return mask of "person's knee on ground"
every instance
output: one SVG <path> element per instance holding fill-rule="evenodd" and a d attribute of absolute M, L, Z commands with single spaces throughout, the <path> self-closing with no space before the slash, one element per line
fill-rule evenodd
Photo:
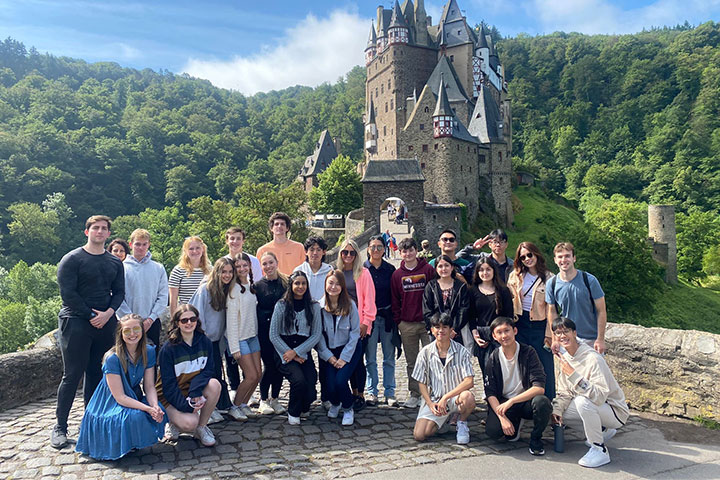
<path fill-rule="evenodd" d="M 438 428 L 436 423 L 430 420 L 424 419 L 418 419 L 414 427 L 413 434 L 414 439 L 419 442 L 422 442 L 426 440 L 437 432 Z"/>
<path fill-rule="evenodd" d="M 552 404 L 548 398 L 544 395 L 536 395 L 531 401 L 532 410 L 534 414 L 546 415 L 549 416 L 552 411 Z"/>

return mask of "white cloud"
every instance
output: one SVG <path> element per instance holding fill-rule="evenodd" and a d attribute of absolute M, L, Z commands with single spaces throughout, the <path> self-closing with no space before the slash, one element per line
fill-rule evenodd
<path fill-rule="evenodd" d="M 720 5 L 720 0 L 660 0 L 648 5 L 631 9 L 624 9 L 611 4 L 610 0 L 532 0 L 526 5 L 529 15 L 534 16 L 540 21 L 539 29 L 543 29 L 545 33 L 561 30 L 567 32 L 575 31 L 589 34 L 604 33 L 632 33 L 653 27 L 673 26 L 687 20 L 691 23 L 698 23 L 710 18 Z"/>
<path fill-rule="evenodd" d="M 328 18 L 318 18 L 310 14 L 296 26 L 287 30 L 285 36 L 275 45 L 264 45 L 259 53 L 248 56 L 236 56 L 228 61 L 190 58 L 182 70 L 192 76 L 210 80 L 216 86 L 236 90 L 249 95 L 262 91 L 285 88 L 296 84 L 315 86 L 327 81 L 333 82 L 346 73 L 355 65 L 364 64 L 364 52 L 370 27 L 370 20 L 350 12 L 337 10 L 330 13 Z"/>

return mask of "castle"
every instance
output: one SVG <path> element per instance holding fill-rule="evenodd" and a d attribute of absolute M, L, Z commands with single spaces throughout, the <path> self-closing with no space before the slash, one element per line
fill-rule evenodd
<path fill-rule="evenodd" d="M 457 227 L 459 204 L 465 204 L 470 222 L 481 214 L 494 217 L 506 226 L 513 221 L 511 198 L 511 172 L 512 132 L 510 102 L 501 64 L 491 37 L 483 26 L 478 32 L 469 26 L 456 1 L 448 0 L 437 25 L 432 25 L 432 20 L 425 12 L 423 0 L 406 0 L 401 7 L 396 0 L 393 9 L 377 8 L 377 20 L 372 25 L 365 53 L 367 71 L 366 92 L 367 112 L 365 118 L 365 160 L 358 167 L 363 177 L 365 220 L 366 227 L 376 222 L 385 197 L 400 196 L 408 205 L 411 221 L 420 227 L 418 235 L 435 238 L 428 226 L 442 224 Z"/>

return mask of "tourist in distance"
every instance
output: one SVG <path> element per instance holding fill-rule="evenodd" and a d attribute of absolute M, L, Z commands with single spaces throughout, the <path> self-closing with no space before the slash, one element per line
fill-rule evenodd
<path fill-rule="evenodd" d="M 366 369 L 363 358 L 366 349 L 368 336 L 372 333 L 373 325 L 377 312 L 375 302 L 375 288 L 369 270 L 363 266 L 363 261 L 359 258 L 360 252 L 358 245 L 353 239 L 346 239 L 341 246 L 337 261 L 336 268 L 342 271 L 345 277 L 345 283 L 348 294 L 357 306 L 360 320 L 360 333 L 361 343 L 358 347 L 363 351 L 351 380 L 352 391 L 355 397 L 354 410 L 358 411 L 365 407 L 364 393 L 366 381 Z"/>
<path fill-rule="evenodd" d="M 324 383 L 331 406 L 326 414 L 330 418 L 337 418 L 342 407 L 343 411 L 342 425 L 347 426 L 354 424 L 354 412 L 353 407 L 355 399 L 348 383 L 359 364 L 363 353 L 360 347 L 360 321 L 357 307 L 349 297 L 345 283 L 345 276 L 342 270 L 334 270 L 327 275 L 325 282 L 325 295 L 320 301 L 322 320 L 322 334 L 317 345 L 318 355 L 321 363 L 327 364 L 322 370 L 326 378 Z"/>
<path fill-rule="evenodd" d="M 437 313 L 447 312 L 451 319 L 451 339 L 464 346 L 463 338 L 461 332 L 468 325 L 470 301 L 467 284 L 459 276 L 453 266 L 451 258 L 444 254 L 436 258 L 435 269 L 436 277 L 428 282 L 424 290 L 423 301 L 423 316 L 426 328 L 429 332 L 431 320 Z"/>
<path fill-rule="evenodd" d="M 227 333 L 228 349 L 242 371 L 243 375 L 243 380 L 238 386 L 233 404 L 228 413 L 236 420 L 241 421 L 258 416 L 248 405 L 251 397 L 259 382 L 262 374 L 261 357 L 260 351 L 261 347 L 258 337 L 257 303 L 250 257 L 245 253 L 241 253 L 236 256 L 234 263 L 236 271 L 237 284 L 233 288 L 227 302 Z"/>
<path fill-rule="evenodd" d="M 123 262 L 130 253 L 130 249 L 129 244 L 124 240 L 119 238 L 115 238 L 109 243 L 106 250 Z"/>
<path fill-rule="evenodd" d="M 168 302 L 168 277 L 163 265 L 153 260 L 149 249 L 151 244 L 149 231 L 142 229 L 136 229 L 131 233 L 129 241 L 132 246 L 132 255 L 128 255 L 123 263 L 125 284 L 125 297 L 117 312 L 119 318 L 131 313 L 137 314 L 143 317 L 143 328 L 157 350 L 160 346 L 161 317 L 167 308 Z"/>
<path fill-rule="evenodd" d="M 423 259 L 417 259 L 417 245 L 414 239 L 410 237 L 402 240 L 399 246 L 403 260 L 400 266 L 393 274 L 391 278 L 391 292 L 393 319 L 398 326 L 407 365 L 408 385 L 410 395 L 403 406 L 407 408 L 415 408 L 419 406 L 421 399 L 418 383 L 412 378 L 412 374 L 417 356 L 420 349 L 431 342 L 423 317 L 423 296 L 426 285 L 434 276 L 434 269 Z"/>
<path fill-rule="evenodd" d="M 192 305 L 184 304 L 179 306 L 173 315 L 168 330 L 168 339 L 160 349 L 159 360 L 160 373 L 157 383 L 158 396 L 168 415 L 168 424 L 166 428 L 165 436 L 168 440 L 176 441 L 181 432 L 192 432 L 206 448 L 216 443 L 214 435 L 207 424 L 220 396 L 221 385 L 214 377 L 213 355 L 212 342 L 203 332 L 198 310 Z"/>
<path fill-rule="evenodd" d="M 274 239 L 265 244 L 258 249 L 256 255 L 259 259 L 267 251 L 273 252 L 278 260 L 278 270 L 285 275 L 292 273 L 294 268 L 301 264 L 305 259 L 305 251 L 302 244 L 289 238 L 292 223 L 290 217 L 286 214 L 282 212 L 275 212 L 270 217 L 268 223 L 269 229 Z"/>
<path fill-rule="evenodd" d="M 547 270 L 544 258 L 537 246 L 530 242 L 521 242 L 517 248 L 513 269 L 508 280 L 508 287 L 513 295 L 513 308 L 516 321 L 517 335 L 518 342 L 532 346 L 538 355 L 546 374 L 545 395 L 552 400 L 555 395 L 555 372 L 553 358 L 550 348 L 552 341 L 552 334 L 547 319 L 547 307 L 545 299 L 546 285 L 554 275 Z"/>
<path fill-rule="evenodd" d="M 575 268 L 576 257 L 573 245 L 569 242 L 560 242 L 554 248 L 554 260 L 559 269 L 559 273 L 549 281 L 546 290 L 546 299 L 548 311 L 547 317 L 550 322 L 561 315 L 574 321 L 577 327 L 578 339 L 588 344 L 601 354 L 605 353 L 605 334 L 607 319 L 606 305 L 604 293 L 597 278 L 591 274 Z M 554 337 L 552 348 L 554 354 L 559 350 L 559 344 Z"/>
<path fill-rule="evenodd" d="M 383 377 L 384 400 L 390 406 L 396 406 L 395 390 L 396 386 L 395 377 L 395 352 L 396 346 L 393 342 L 394 334 L 399 339 L 397 332 L 397 326 L 393 320 L 391 293 L 391 280 L 395 267 L 383 259 L 386 251 L 386 246 L 382 235 L 377 235 L 370 238 L 367 251 L 368 258 L 364 263 L 364 267 L 368 270 L 373 281 L 375 292 L 376 315 L 366 348 L 366 369 L 367 375 L 365 400 L 370 405 L 378 404 L 379 384 L 377 357 L 377 345 L 381 344 L 383 359 L 382 367 Z"/>
<path fill-rule="evenodd" d="M 208 421 L 209 425 L 225 420 L 218 410 L 228 410 L 231 406 L 228 390 L 222 374 L 222 353 L 225 349 L 226 315 L 226 309 L 228 302 L 228 296 L 233 292 L 236 285 L 233 261 L 223 257 L 216 261 L 207 281 L 202 283 L 188 303 L 192 305 L 199 311 L 199 317 L 203 325 L 203 331 L 212 343 L 213 376 L 221 385 L 220 395 L 217 404 Z"/>
<path fill-rule="evenodd" d="M 513 317 L 512 294 L 502 281 L 495 265 L 489 258 L 485 257 L 477 262 L 474 269 L 471 286 L 469 290 L 470 300 L 469 327 L 475 344 L 473 351 L 477 357 L 480 367 L 484 372 L 488 357 L 499 345 L 494 341 L 490 326 L 493 320 L 498 317 Z"/>
<path fill-rule="evenodd" d="M 471 391 L 474 383 L 474 373 L 471 361 L 471 355 L 460 343 L 451 341 L 453 320 L 447 312 L 433 314 L 430 321 L 432 334 L 436 339 L 419 352 L 412 375 L 418 383 L 421 394 L 425 401 L 419 410 L 413 433 L 415 440 L 422 441 L 435 434 L 453 414 L 458 414 L 456 439 L 458 444 L 467 444 L 470 440 L 469 429 L 466 421 L 475 408 L 475 399 Z"/>
<path fill-rule="evenodd" d="M 577 462 L 583 467 L 598 467 L 611 462 L 606 443 L 627 420 L 629 411 L 624 394 L 602 355 L 584 342 L 578 342 L 575 322 L 565 317 L 559 317 L 552 322 L 552 330 L 557 342 L 566 352 L 557 354 L 561 372 L 559 375 L 557 393 L 553 403 L 553 422 L 559 424 L 574 425 L 584 430 L 589 451 Z"/>
<path fill-rule="evenodd" d="M 270 340 L 275 348 L 278 370 L 290 382 L 290 396 L 288 406 L 288 424 L 293 425 L 300 425 L 300 416 L 309 414 L 310 407 L 317 395 L 316 389 L 317 375 L 311 351 L 318 342 L 322 334 L 322 322 L 319 304 L 311 299 L 306 275 L 300 271 L 292 273 L 288 280 L 289 285 L 283 297 L 275 306 L 270 325 Z"/>
<path fill-rule="evenodd" d="M 56 414 L 57 421 L 51 434 L 51 446 L 59 449 L 67 444 L 67 421 L 80 380 L 84 374 L 83 391 L 84 403 L 86 407 L 102 377 L 102 357 L 113 344 L 117 320 L 115 314 L 124 299 L 125 282 L 122 261 L 105 250 L 104 245 L 110 234 L 111 221 L 109 217 L 96 215 L 89 217 L 85 224 L 86 244 L 67 253 L 58 264 L 57 278 L 63 306 L 59 312 L 59 345 L 63 362 L 63 376 L 58 388 Z"/>
<path fill-rule="evenodd" d="M 537 457 L 545 454 L 542 439 L 542 434 L 550 419 L 552 408 L 550 401 L 544 394 L 545 374 L 542 366 L 534 349 L 527 345 L 518 343 L 515 338 L 517 331 L 510 317 L 497 317 L 490 326 L 493 337 L 501 345 L 489 356 L 484 374 L 484 384 L 488 405 L 488 414 L 486 422 L 486 434 L 493 439 L 504 437 L 509 441 L 513 442 L 519 439 L 522 419 L 533 420 L 533 429 L 531 434 L 529 452 Z"/>
<path fill-rule="evenodd" d="M 506 283 L 509 275 L 512 269 L 513 260 L 506 255 L 506 251 L 508 244 L 508 238 L 506 233 L 501 229 L 496 229 L 481 239 L 476 240 L 472 245 L 468 245 L 459 252 L 458 257 L 469 260 L 472 265 L 482 258 L 489 258 L 497 269 L 503 283 Z M 473 255 L 471 251 L 482 248 L 486 245 L 490 245 L 491 253 L 482 252 L 478 255 Z"/>
<path fill-rule="evenodd" d="M 185 239 L 183 244 L 179 262 L 171 271 L 168 282 L 169 288 L 169 301 L 170 315 L 173 316 L 179 304 L 187 304 L 200 285 L 211 271 L 211 266 L 207 254 L 207 249 L 202 239 L 197 236 L 190 236 Z"/>
<path fill-rule="evenodd" d="M 275 349 L 269 337 L 271 318 L 276 305 L 285 293 L 288 285 L 288 280 L 286 276 L 278 272 L 277 265 L 277 258 L 273 252 L 265 252 L 260 259 L 264 275 L 262 279 L 255 283 L 255 292 L 257 300 L 258 337 L 260 344 L 260 350 L 263 366 L 263 371 L 260 383 L 260 399 L 259 413 L 267 415 L 272 414 L 286 414 L 286 409 L 278 400 L 284 376 L 279 372 L 275 357 Z"/>
<path fill-rule="evenodd" d="M 166 421 L 164 411 L 159 405 L 155 384 L 155 371 L 156 357 L 155 348 L 146 343 L 147 336 L 143 325 L 145 318 L 136 314 L 129 314 L 120 318 L 115 337 L 115 346 L 106 353 L 102 368 L 105 377 L 98 385 L 86 409 L 81 425 L 77 444 L 75 450 L 98 460 L 116 460 L 132 450 L 148 447 L 155 444 L 162 437 Z M 145 396 L 140 386 L 141 382 L 144 388 Z"/>
<path fill-rule="evenodd" d="M 430 249 L 430 242 L 425 239 L 421 241 L 421 249 L 418 253 L 418 258 L 423 258 L 430 262 L 431 260 L 434 256 L 431 250 Z"/>

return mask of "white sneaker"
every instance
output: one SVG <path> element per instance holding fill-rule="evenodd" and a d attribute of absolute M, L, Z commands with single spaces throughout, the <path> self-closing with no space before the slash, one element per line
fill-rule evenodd
<path fill-rule="evenodd" d="M 232 417 L 234 420 L 244 422 L 248 420 L 248 418 L 244 413 L 240 407 L 236 405 L 232 405 L 228 411 L 228 415 Z"/>
<path fill-rule="evenodd" d="M 386 402 L 389 407 L 396 407 L 398 404 L 398 402 L 394 396 L 386 396 L 385 399 Z"/>
<path fill-rule="evenodd" d="M 173 441 L 177 441 L 179 438 L 180 432 L 178 428 L 172 423 L 168 422 L 166 425 L 165 430 L 165 439 L 168 440 Z"/>
<path fill-rule="evenodd" d="M 341 404 L 337 404 L 339 405 L 332 405 L 330 409 L 328 410 L 327 415 L 330 418 L 337 418 L 339 414 L 341 408 Z"/>
<path fill-rule="evenodd" d="M 215 438 L 212 432 L 208 426 L 200 426 L 196 428 L 194 436 L 199 439 L 202 444 L 207 447 L 214 446 L 216 442 Z"/>
<path fill-rule="evenodd" d="M 267 402 L 263 400 L 261 400 L 258 408 L 258 412 L 262 415 L 270 415 L 275 414 L 275 411 L 271 405 Z"/>
<path fill-rule="evenodd" d="M 579 465 L 590 468 L 595 468 L 610 463 L 610 458 L 608 450 L 605 446 L 601 447 L 594 445 L 593 444 L 588 451 L 578 462 Z"/>
<path fill-rule="evenodd" d="M 291 425 L 300 425 L 301 423 L 300 417 L 295 417 L 289 414 L 288 415 L 288 423 Z"/>
<path fill-rule="evenodd" d="M 221 413 L 216 409 L 215 408 L 211 414 L 208 420 L 208 424 L 212 424 L 216 423 L 223 422 L 225 419 Z"/>
<path fill-rule="evenodd" d="M 348 426 L 353 425 L 354 421 L 354 411 L 351 407 L 351 409 L 345 410 L 343 415 L 342 424 L 344 426 Z"/>
<path fill-rule="evenodd" d="M 378 401 L 378 396 L 374 394 L 370 393 L 366 393 L 365 396 L 365 400 L 367 405 L 369 406 L 373 406 L 377 405 Z"/>
<path fill-rule="evenodd" d="M 244 415 L 248 418 L 255 418 L 257 417 L 257 413 L 250 408 L 250 407 L 246 405 L 241 407 L 240 408 Z"/>
<path fill-rule="evenodd" d="M 603 444 L 606 444 L 610 439 L 614 437 L 618 430 L 614 429 L 607 429 L 602 432 L 603 434 Z M 588 448 L 592 446 L 588 440 L 587 441 L 586 439 L 585 444 Z"/>
<path fill-rule="evenodd" d="M 286 408 L 281 404 L 277 398 L 273 398 L 272 400 L 271 398 L 269 404 L 276 414 L 283 414 L 287 412 Z"/>
<path fill-rule="evenodd" d="M 260 403 L 260 398 L 257 394 L 253 394 L 248 402 L 248 405 L 251 407 L 257 407 Z"/>
<path fill-rule="evenodd" d="M 403 407 L 406 408 L 416 408 L 420 405 L 421 401 L 420 397 L 414 396 L 412 395 L 404 402 Z"/>
<path fill-rule="evenodd" d="M 468 444 L 470 440 L 469 428 L 466 421 L 462 421 L 458 420 L 457 423 L 457 432 L 456 436 L 457 444 L 464 445 Z"/>
<path fill-rule="evenodd" d="M 332 406 L 332 403 L 329 401 L 325 401 L 321 403 L 323 407 L 326 411 L 329 411 Z"/>

